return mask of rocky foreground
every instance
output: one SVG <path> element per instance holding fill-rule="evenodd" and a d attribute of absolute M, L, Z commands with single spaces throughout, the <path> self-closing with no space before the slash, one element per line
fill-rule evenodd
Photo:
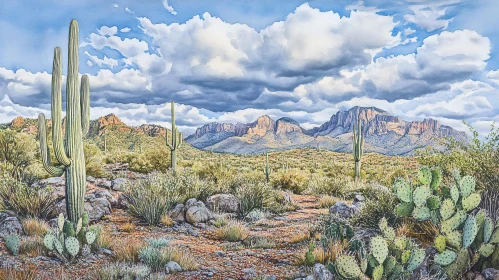
<path fill-rule="evenodd" d="M 208 199 L 206 203 L 193 199 L 178 205 L 169 214 L 177 222 L 172 226 L 162 226 L 152 227 L 139 224 L 126 212 L 127 203 L 120 189 L 129 180 L 133 180 L 134 174 L 128 177 L 112 180 L 88 178 L 87 193 L 85 200 L 85 208 L 93 222 L 102 225 L 115 244 L 122 242 L 129 243 L 150 238 L 166 238 L 175 246 L 183 248 L 195 259 L 199 266 L 197 270 L 177 272 L 168 276 L 167 279 L 252 279 L 258 276 L 268 279 L 304 278 L 313 273 L 311 268 L 300 266 L 300 261 L 306 250 L 306 243 L 292 243 L 297 237 L 308 233 L 310 226 L 314 224 L 321 214 L 328 213 L 328 209 L 318 209 L 318 197 L 313 196 L 295 195 L 288 196 L 289 201 L 297 206 L 297 210 L 278 216 L 270 216 L 246 224 L 250 232 L 249 237 L 241 242 L 230 242 L 219 240 L 216 236 L 213 216 L 221 211 L 230 216 L 234 206 L 234 202 L 229 195 L 217 195 Z M 0 241 L 0 267 L 24 267 L 33 266 L 47 275 L 45 279 L 53 279 L 53 273 L 63 268 L 67 275 L 76 276 L 80 279 L 93 279 L 89 275 L 93 270 L 114 261 L 114 250 L 103 249 L 79 260 L 74 264 L 63 264 L 55 258 L 44 256 L 31 256 L 23 255 L 14 257 L 9 254 L 4 243 Z M 39 182 L 39 186 L 52 187 L 60 199 L 56 211 L 64 211 L 64 178 L 50 178 Z M 16 217 L 5 214 L 0 218 L 0 235 L 16 233 L 22 234 L 22 227 Z M 323 266 L 317 265 L 315 272 L 321 274 L 328 273 Z M 214 211 L 215 204 L 218 210 Z"/>

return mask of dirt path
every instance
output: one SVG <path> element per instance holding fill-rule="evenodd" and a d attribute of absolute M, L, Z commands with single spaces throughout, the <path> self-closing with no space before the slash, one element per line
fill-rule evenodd
<path fill-rule="evenodd" d="M 199 269 L 195 271 L 188 271 L 172 275 L 165 279 L 252 279 L 255 274 L 259 276 L 275 276 L 275 279 L 294 279 L 300 275 L 300 267 L 295 264 L 298 256 L 303 256 L 307 244 L 294 244 L 290 243 L 294 235 L 308 232 L 309 227 L 316 221 L 321 213 L 327 213 L 327 209 L 318 209 L 318 198 L 313 196 L 293 195 L 295 202 L 299 205 L 299 209 L 270 219 L 264 219 L 247 225 L 250 230 L 250 239 L 265 239 L 269 242 L 262 248 L 255 248 L 244 242 L 227 242 L 216 238 L 213 229 L 200 229 L 189 226 L 165 227 L 148 227 L 136 225 L 129 234 L 121 229 L 133 219 L 123 210 L 113 210 L 110 220 L 100 222 L 111 236 L 113 240 L 131 240 L 155 237 L 163 237 L 171 240 L 171 244 L 182 247 L 194 257 L 199 265 Z M 88 270 L 112 261 L 111 257 L 104 257 L 93 263 L 87 264 L 67 265 L 65 270 L 71 271 L 71 275 L 88 275 Z M 53 270 L 60 266 L 49 262 L 43 262 L 36 265 L 42 270 Z M 21 257 L 25 264 L 34 262 L 25 257 Z M 3 255 L 0 259 L 6 256 L 4 246 L 2 246 Z"/>

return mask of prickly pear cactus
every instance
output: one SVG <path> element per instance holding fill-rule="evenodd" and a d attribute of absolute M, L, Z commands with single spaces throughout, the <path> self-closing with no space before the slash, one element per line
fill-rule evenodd
<path fill-rule="evenodd" d="M 18 255 L 19 251 L 20 243 L 20 237 L 17 235 L 7 235 L 4 240 L 7 248 L 13 255 Z"/>
<path fill-rule="evenodd" d="M 443 253 L 445 251 L 446 245 L 446 237 L 444 235 L 440 235 L 436 237 L 435 240 L 434 244 L 437 249 L 440 253 Z"/>
<path fill-rule="evenodd" d="M 55 236 L 51 234 L 46 234 L 43 241 L 44 242 L 44 246 L 49 250 L 54 250 L 54 241 L 56 238 Z"/>
<path fill-rule="evenodd" d="M 339 274 L 344 277 L 348 279 L 355 279 L 359 278 L 362 273 L 362 272 L 354 257 L 352 256 L 347 255 L 343 255 L 337 258 L 336 264 Z"/>
<path fill-rule="evenodd" d="M 80 247 L 79 241 L 74 237 L 70 237 L 66 239 L 65 243 L 65 247 L 68 253 L 73 257 L 74 257 L 78 254 Z"/>
<path fill-rule="evenodd" d="M 450 250 L 446 250 L 441 253 L 437 253 L 434 257 L 435 263 L 442 266 L 446 266 L 452 263 L 456 260 L 457 256 L 457 255 L 454 251 Z"/>
<path fill-rule="evenodd" d="M 96 235 L 95 232 L 91 231 L 87 231 L 89 232 L 86 232 L 85 236 L 87 244 L 93 244 L 96 239 Z"/>
<path fill-rule="evenodd" d="M 431 170 L 427 167 L 421 167 L 418 173 L 418 178 L 420 182 L 424 185 L 430 185 L 430 184 L 432 181 L 432 174 Z"/>
<path fill-rule="evenodd" d="M 383 263 L 388 255 L 388 246 L 386 241 L 384 238 L 377 236 L 378 237 L 373 237 L 370 244 L 371 248 L 371 252 L 376 260 L 380 263 Z"/>
<path fill-rule="evenodd" d="M 82 225 L 83 227 L 87 227 L 89 224 L 89 217 L 87 212 L 84 212 L 82 216 Z"/>

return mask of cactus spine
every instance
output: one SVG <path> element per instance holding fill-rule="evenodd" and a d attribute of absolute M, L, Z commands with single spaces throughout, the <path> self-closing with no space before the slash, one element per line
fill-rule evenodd
<path fill-rule="evenodd" d="M 266 153 L 266 162 L 265 166 L 263 170 L 263 172 L 266 177 L 266 182 L 269 183 L 270 181 L 270 176 L 272 172 L 272 170 L 269 166 L 268 159 L 268 153 Z"/>
<path fill-rule="evenodd" d="M 362 126 L 360 116 L 358 119 L 357 132 L 354 124 L 353 131 L 353 152 L 355 164 L 355 179 L 356 181 L 360 180 L 361 160 L 362 154 L 363 156 L 363 151 L 364 137 L 362 133 Z"/>
<path fill-rule="evenodd" d="M 40 147 L 43 164 L 46 170 L 52 175 L 57 176 L 66 175 L 66 207 L 69 220 L 76 223 L 83 213 L 83 204 L 86 180 L 85 159 L 83 145 L 83 137 L 87 134 L 89 127 L 90 106 L 89 97 L 89 81 L 87 75 L 83 75 L 81 81 L 81 87 L 79 91 L 78 76 L 78 24 L 76 20 L 72 20 L 70 24 L 69 37 L 68 64 L 68 68 L 66 88 L 66 118 L 65 139 L 62 138 L 62 101 L 61 94 L 62 72 L 62 57 L 60 48 L 56 47 L 54 51 L 53 69 L 52 76 L 52 102 L 51 106 L 52 128 L 52 137 L 55 155 L 58 162 L 62 164 L 62 167 L 52 165 L 46 138 L 46 123 L 44 113 L 40 114 L 38 119 Z"/>
<path fill-rule="evenodd" d="M 176 127 L 175 120 L 174 102 L 172 100 L 171 105 L 171 115 L 172 125 L 171 134 L 172 132 L 171 140 L 171 144 L 169 143 L 168 136 L 168 131 L 166 131 L 166 144 L 170 150 L 171 152 L 171 168 L 174 174 L 176 173 L 176 161 L 177 151 L 181 146 L 183 142 L 182 135 L 182 133 L 179 133 Z"/>

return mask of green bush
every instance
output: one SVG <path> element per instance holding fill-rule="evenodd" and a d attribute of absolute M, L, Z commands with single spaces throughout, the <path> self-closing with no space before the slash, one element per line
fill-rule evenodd
<path fill-rule="evenodd" d="M 266 208 L 272 206 L 273 200 L 272 201 L 273 195 L 270 186 L 266 184 L 262 181 L 258 181 L 245 178 L 241 177 L 231 182 L 231 187 L 233 191 L 234 196 L 236 196 L 240 201 L 238 214 L 244 218 L 253 210 Z"/>
<path fill-rule="evenodd" d="M 482 140 L 479 136 L 477 131 L 472 127 L 467 125 L 473 136 L 470 141 L 458 141 L 452 138 L 445 139 L 442 144 L 446 146 L 446 150 L 442 152 L 430 147 L 417 152 L 417 160 L 422 165 L 433 167 L 439 167 L 449 183 L 452 177 L 450 172 L 455 168 L 460 169 L 462 173 L 473 175 L 477 180 L 477 185 L 478 189 L 499 188 L 499 128 L 492 127 L 488 135 Z"/>
<path fill-rule="evenodd" d="M 29 165 L 35 163 L 38 150 L 37 144 L 33 138 L 25 133 L 15 131 L 8 129 L 4 130 L 0 130 L 0 162 L 9 163 L 11 168 L 10 171 L 10 175 L 16 179 L 20 179 Z"/>
<path fill-rule="evenodd" d="M 361 228 L 376 228 L 380 221 L 384 216 L 388 221 L 389 225 L 394 226 L 399 225 L 400 219 L 394 214 L 394 208 L 397 204 L 398 201 L 394 193 L 388 189 L 381 186 L 371 185 L 367 185 L 364 189 L 364 195 L 369 191 L 369 195 L 365 195 L 366 200 L 364 204 L 360 209 L 357 215 L 354 215 L 351 220 L 352 225 Z"/>
<path fill-rule="evenodd" d="M 301 171 L 295 170 L 284 171 L 280 170 L 280 171 L 276 172 L 276 175 L 272 177 L 271 184 L 273 187 L 291 191 L 296 194 L 301 194 L 307 187 L 307 182 L 308 178 Z"/>
<path fill-rule="evenodd" d="M 95 144 L 85 143 L 84 146 L 85 161 L 86 173 L 89 176 L 97 177 L 98 178 L 105 177 L 106 173 L 103 167 L 104 159 L 101 151 Z"/>
<path fill-rule="evenodd" d="M 25 184 L 16 180 L 9 175 L 5 174 L 0 180 L 0 210 L 8 210 L 13 212 L 22 217 L 30 217 L 42 219 L 46 219 L 50 217 L 56 205 L 56 197 L 52 196 L 52 191 L 48 188 L 42 189 L 34 187 L 29 187 Z"/>
<path fill-rule="evenodd" d="M 344 197 L 347 192 L 351 187 L 353 183 L 352 179 L 348 177 L 337 177 L 331 178 L 324 176 L 320 174 L 313 174 L 308 182 L 307 193 L 314 194 L 320 194 L 332 196 L 337 197 Z"/>

